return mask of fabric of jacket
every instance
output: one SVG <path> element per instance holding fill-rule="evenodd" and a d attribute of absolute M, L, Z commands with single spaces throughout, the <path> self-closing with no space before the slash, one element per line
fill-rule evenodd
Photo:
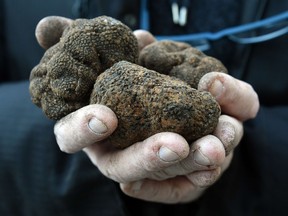
<path fill-rule="evenodd" d="M 63 153 L 58 149 L 53 132 L 54 122 L 47 119 L 39 108 L 32 104 L 28 90 L 28 80 L 30 71 L 39 61 L 44 52 L 38 45 L 34 36 L 35 27 L 40 19 L 49 15 L 56 15 L 74 18 L 82 17 L 89 18 L 104 14 L 115 17 L 134 29 L 139 28 L 142 2 L 133 0 L 113 0 L 109 1 L 85 0 L 51 0 L 47 1 L 29 0 L 5 0 L 0 2 L 0 155 L 0 216 L 65 215 L 118 215 L 150 215 L 240 215 L 287 215 L 288 171 L 288 138 L 287 134 L 288 124 L 288 34 L 266 42 L 249 45 L 240 45 L 225 39 L 211 42 L 211 49 L 206 53 L 220 59 L 227 67 L 230 74 L 251 84 L 260 96 L 261 108 L 257 117 L 245 123 L 245 135 L 240 145 L 236 148 L 231 166 L 216 184 L 209 188 L 199 200 L 188 204 L 168 205 L 147 202 L 127 197 L 120 192 L 118 185 L 102 175 L 83 152 L 70 155 Z M 216 31 L 229 27 L 265 18 L 288 10 L 288 0 L 257 0 L 253 1 L 247 0 L 232 1 L 228 0 L 193 0 L 189 8 L 187 24 L 183 27 L 173 24 L 171 13 L 171 0 L 149 1 L 148 7 L 150 14 L 150 29 L 152 33 L 161 35 Z"/>

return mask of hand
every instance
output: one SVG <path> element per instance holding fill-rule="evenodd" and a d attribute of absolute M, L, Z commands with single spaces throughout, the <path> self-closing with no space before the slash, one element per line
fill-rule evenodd
<path fill-rule="evenodd" d="M 214 135 L 209 135 L 198 140 L 189 146 L 185 139 L 178 134 L 170 133 L 160 133 L 146 139 L 145 141 L 137 143 L 123 150 L 116 150 L 104 140 L 117 126 L 117 119 L 113 112 L 107 107 L 100 105 L 89 105 L 69 115 L 58 122 L 55 126 L 55 133 L 59 146 L 61 150 L 69 153 L 73 153 L 83 149 L 92 161 L 104 175 L 113 180 L 119 182 L 123 192 L 131 196 L 151 201 L 167 203 L 174 203 L 191 201 L 197 198 L 202 194 L 206 187 L 212 185 L 228 167 L 232 157 L 232 152 L 225 158 L 225 150 L 224 146 L 231 150 L 238 144 L 243 132 L 242 124 L 235 119 L 224 115 L 220 117 L 220 120 Z"/>
<path fill-rule="evenodd" d="M 55 126 L 54 130 L 58 144 L 61 150 L 68 153 L 73 153 L 81 150 L 85 151 L 91 160 L 105 176 L 118 182 L 123 192 L 130 196 L 150 201 L 168 203 L 188 202 L 196 199 L 204 192 L 206 188 L 214 183 L 228 167 L 233 156 L 233 150 L 239 143 L 243 133 L 242 121 L 254 117 L 258 110 L 259 104 L 257 95 L 249 85 L 228 75 L 214 72 L 204 75 L 199 84 L 199 89 L 210 91 L 215 96 L 224 112 L 229 115 L 221 115 L 219 123 L 213 135 L 208 135 L 191 144 L 178 134 L 165 132 L 157 134 L 131 146 L 123 150 L 116 150 L 105 140 L 117 127 L 117 118 L 110 108 L 100 105 L 90 105 L 82 108 L 60 120 Z M 149 32 L 141 31 L 134 31 L 139 43 L 139 50 L 155 40 Z M 37 39 L 46 48 L 52 45 L 44 45 L 51 30 L 44 21 L 38 27 L 46 26 L 41 41 L 38 33 Z M 58 18 L 63 20 L 58 23 L 63 31 L 71 21 L 64 18 Z"/>
<path fill-rule="evenodd" d="M 148 138 L 142 142 L 137 143 L 123 150 L 117 150 L 113 148 L 104 140 L 117 128 L 117 119 L 114 113 L 107 107 L 100 105 L 90 105 L 74 112 L 61 120 L 55 125 L 55 133 L 59 146 L 61 150 L 69 153 L 73 153 L 83 149 L 87 154 L 91 160 L 105 176 L 119 183 L 123 192 L 130 196 L 137 198 L 155 202 L 170 203 L 187 202 L 195 200 L 204 192 L 206 188 L 214 183 L 228 167 L 233 156 L 233 150 L 239 143 L 243 133 L 243 128 L 242 123 L 239 119 L 244 120 L 255 117 L 259 107 L 257 95 L 249 85 L 226 74 L 214 73 L 209 73 L 200 80 L 199 89 L 205 89 L 210 91 L 215 97 L 228 114 L 235 116 L 222 115 L 219 119 L 219 123 L 213 135 L 208 135 L 200 139 L 189 145 L 184 138 L 177 134 L 171 133 L 160 133 Z M 247 111 L 243 112 L 237 108 L 245 107 Z M 214 85 L 220 86 L 221 91 Z M 222 88 L 219 84 L 223 83 Z"/>

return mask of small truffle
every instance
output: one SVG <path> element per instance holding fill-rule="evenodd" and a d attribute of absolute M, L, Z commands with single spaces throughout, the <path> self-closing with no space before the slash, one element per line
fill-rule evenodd
<path fill-rule="evenodd" d="M 85 105 L 89 104 L 89 97 L 96 79 L 98 75 L 118 61 L 123 60 L 137 63 L 138 59 L 138 45 L 137 40 L 132 31 L 125 25 L 119 21 L 107 16 L 103 16 L 92 19 L 79 19 L 74 21 L 70 26 L 66 28 L 59 42 L 46 51 L 39 64 L 32 69 L 30 77 L 30 92 L 33 103 L 42 108 L 48 118 L 57 120 Z"/>
<path fill-rule="evenodd" d="M 186 82 L 194 88 L 197 88 L 200 79 L 207 73 L 215 71 L 220 72 L 227 73 L 227 70 L 221 62 L 213 57 L 207 56 L 203 53 L 197 49 L 186 43 L 173 41 L 164 40 L 155 42 L 145 47 L 140 53 L 139 60 L 139 64 L 149 69 L 154 70 L 161 73 L 176 77 Z"/>
<path fill-rule="evenodd" d="M 199 91 L 193 88 L 185 82 L 174 77 L 168 76 L 125 61 L 122 61 L 117 63 L 98 76 L 90 99 L 91 104 L 97 103 L 105 105 L 112 109 L 118 118 L 118 127 L 108 139 L 115 146 L 119 148 L 124 148 L 137 142 L 145 139 L 154 134 L 166 131 L 178 133 L 190 142 L 210 133 L 215 129 L 221 112 L 218 104 L 209 92 Z"/>

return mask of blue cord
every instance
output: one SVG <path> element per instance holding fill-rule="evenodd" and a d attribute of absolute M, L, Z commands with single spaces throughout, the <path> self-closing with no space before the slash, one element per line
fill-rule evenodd
<path fill-rule="evenodd" d="M 141 0 L 140 5 L 140 27 L 141 29 L 149 31 L 150 28 L 149 21 L 150 20 L 149 13 L 147 5 L 147 0 Z"/>
<path fill-rule="evenodd" d="M 218 40 L 224 37 L 228 36 L 228 38 L 236 42 L 244 44 L 251 43 L 255 43 L 264 41 L 272 39 L 288 33 L 288 25 L 281 29 L 268 34 L 256 37 L 246 38 L 239 38 L 235 36 L 237 34 L 263 27 L 266 27 L 274 23 L 286 20 L 288 20 L 288 11 L 283 12 L 265 19 L 245 24 L 234 27 L 224 29 L 215 33 L 211 32 L 205 32 L 192 34 L 176 35 L 156 35 L 155 37 L 159 40 L 164 40 L 187 41 L 210 40 L 214 41 Z M 142 0 L 141 3 L 140 26 L 140 28 L 149 31 L 149 13 L 147 5 L 147 0 Z"/>
<path fill-rule="evenodd" d="M 288 26 L 286 26 L 276 31 L 266 34 L 258 36 L 244 38 L 235 36 L 236 35 L 228 35 L 228 38 L 231 40 L 240 44 L 248 44 L 259 43 L 265 41 L 271 40 L 272 39 L 283 35 L 288 33 Z"/>
<path fill-rule="evenodd" d="M 267 26 L 276 22 L 282 21 L 288 19 L 288 12 L 284 12 L 284 13 L 279 14 L 262 20 L 242 25 L 230 28 L 224 29 L 220 31 L 214 33 L 210 32 L 205 32 L 201 33 L 172 36 L 157 36 L 155 37 L 159 40 L 167 39 L 172 40 L 186 41 L 201 40 L 205 39 L 208 40 L 217 40 L 222 38 L 226 36 L 238 34 L 246 31 L 253 30 L 258 28 Z M 286 31 L 282 31 L 282 33 L 284 32 Z M 286 26 L 284 29 L 287 28 Z"/>

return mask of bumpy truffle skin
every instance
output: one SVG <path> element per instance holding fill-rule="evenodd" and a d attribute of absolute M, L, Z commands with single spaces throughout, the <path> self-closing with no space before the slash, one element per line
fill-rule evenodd
<path fill-rule="evenodd" d="M 79 19 L 74 21 L 64 32 L 59 42 L 49 49 L 46 52 L 38 65 L 33 68 L 30 77 L 30 92 L 33 102 L 41 108 L 48 118 L 57 120 L 70 113 L 88 104 L 91 91 L 98 75 L 118 61 L 124 60 L 132 62 L 137 62 L 138 58 L 138 47 L 137 40 L 132 31 L 125 25 L 119 21 L 107 16 L 102 16 L 90 20 L 86 19 Z"/>
<path fill-rule="evenodd" d="M 165 74 L 176 77 L 186 82 L 194 88 L 197 88 L 200 79 L 207 73 L 214 71 L 220 72 L 227 73 L 227 70 L 222 63 L 218 60 L 212 57 L 206 56 L 205 54 L 186 43 L 165 40 L 155 42 L 145 47 L 140 53 L 139 60 L 139 64 L 149 69 Z"/>
<path fill-rule="evenodd" d="M 220 107 L 210 93 L 194 89 L 186 83 L 176 78 L 165 75 L 125 61 L 120 61 L 97 77 L 90 100 L 91 104 L 97 103 L 105 105 L 109 107 L 114 111 L 118 118 L 118 127 L 112 135 L 108 138 L 113 145 L 119 148 L 124 148 L 137 142 L 143 140 L 156 133 L 167 131 L 174 132 L 180 134 L 190 142 L 210 133 L 216 128 L 220 114 Z"/>

